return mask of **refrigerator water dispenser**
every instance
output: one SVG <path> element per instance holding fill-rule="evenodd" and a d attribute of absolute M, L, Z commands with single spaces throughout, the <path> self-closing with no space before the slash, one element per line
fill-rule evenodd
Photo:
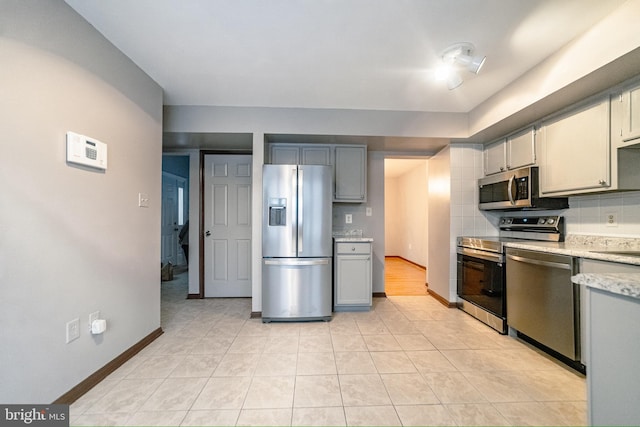
<path fill-rule="evenodd" d="M 286 198 L 278 198 L 274 199 L 269 199 L 269 226 L 286 226 Z"/>

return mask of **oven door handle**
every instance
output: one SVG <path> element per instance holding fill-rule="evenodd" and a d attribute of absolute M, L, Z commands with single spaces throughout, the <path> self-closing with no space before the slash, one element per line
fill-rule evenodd
<path fill-rule="evenodd" d="M 466 256 L 473 258 L 477 258 L 494 262 L 501 263 L 504 261 L 502 254 L 476 250 L 468 248 L 460 247 L 457 249 L 457 253 L 461 255 Z"/>
<path fill-rule="evenodd" d="M 553 262 L 538 260 L 512 255 L 507 255 L 507 258 L 516 261 L 531 264 L 547 267 L 571 270 L 571 265 L 562 263 Z"/>

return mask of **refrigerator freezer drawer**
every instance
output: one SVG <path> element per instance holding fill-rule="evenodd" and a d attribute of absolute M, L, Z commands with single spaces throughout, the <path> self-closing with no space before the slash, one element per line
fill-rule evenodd
<path fill-rule="evenodd" d="M 262 322 L 281 321 L 330 320 L 332 312 L 332 258 L 300 258 L 289 259 L 263 259 L 263 271 Z"/>

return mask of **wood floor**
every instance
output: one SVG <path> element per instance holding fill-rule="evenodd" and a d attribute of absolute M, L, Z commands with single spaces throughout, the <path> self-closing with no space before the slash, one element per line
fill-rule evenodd
<path fill-rule="evenodd" d="M 391 296 L 428 295 L 426 284 L 426 269 L 411 263 L 399 257 L 385 257 L 385 291 L 386 295 Z"/>

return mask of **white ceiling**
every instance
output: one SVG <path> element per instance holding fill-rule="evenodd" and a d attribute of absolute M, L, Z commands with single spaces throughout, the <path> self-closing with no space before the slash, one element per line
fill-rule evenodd
<path fill-rule="evenodd" d="M 166 105 L 248 106 L 442 112 L 468 112 L 597 22 L 621 4 L 622 0 L 143 0 L 65 0 L 163 88 Z M 441 51 L 453 43 L 464 41 L 475 44 L 477 52 L 487 56 L 486 66 L 477 77 L 466 72 L 464 85 L 454 91 L 434 82 L 430 72 L 438 64 Z"/>

